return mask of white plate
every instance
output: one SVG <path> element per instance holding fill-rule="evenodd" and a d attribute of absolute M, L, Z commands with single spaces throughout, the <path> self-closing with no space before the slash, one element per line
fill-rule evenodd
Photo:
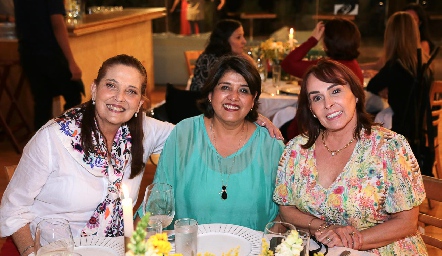
<path fill-rule="evenodd" d="M 124 256 L 125 252 L 124 243 L 124 237 L 104 237 L 91 236 L 87 237 L 80 237 L 74 238 L 75 246 L 74 251 L 79 253 L 83 256 Z"/>
<path fill-rule="evenodd" d="M 279 91 L 283 93 L 297 95 L 300 93 L 301 87 L 296 85 L 287 85 L 283 86 L 280 86 Z"/>
<path fill-rule="evenodd" d="M 262 233 L 242 226 L 227 224 L 203 224 L 198 226 L 198 253 L 202 253 L 209 252 L 219 256 L 239 246 L 239 256 L 254 255 L 259 255 L 261 251 Z"/>

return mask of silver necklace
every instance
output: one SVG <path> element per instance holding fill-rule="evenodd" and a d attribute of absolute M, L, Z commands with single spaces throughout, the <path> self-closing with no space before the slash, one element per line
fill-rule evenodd
<path fill-rule="evenodd" d="M 245 124 L 245 120 L 242 127 L 241 133 L 244 133 L 244 136 L 240 138 L 239 142 L 238 147 L 234 155 L 232 163 L 230 167 L 223 172 L 221 168 L 221 158 L 219 152 L 217 156 L 218 163 L 218 167 L 219 166 L 222 178 L 222 183 L 220 195 L 222 200 L 226 200 L 228 196 L 227 191 L 227 186 L 231 173 L 231 171 L 234 165 L 238 152 L 242 146 L 242 142 L 246 135 L 244 132 Z M 213 119 L 211 120 L 210 129 L 214 145 L 215 146 L 215 150 L 217 150 L 216 138 L 215 134 L 213 130 Z M 226 181 L 224 183 L 224 174 L 226 174 L 228 173 Z"/>
<path fill-rule="evenodd" d="M 332 156 L 334 156 L 340 152 L 345 149 L 354 141 L 355 137 L 352 138 L 345 146 L 340 149 L 336 150 L 332 150 L 326 145 L 324 137 L 324 132 L 322 132 L 322 142 L 324 146 L 329 153 L 331 153 Z"/>

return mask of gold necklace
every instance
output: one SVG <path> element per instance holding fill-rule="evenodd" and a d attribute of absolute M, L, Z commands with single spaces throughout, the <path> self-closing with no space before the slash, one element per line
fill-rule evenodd
<path fill-rule="evenodd" d="M 221 191 L 219 194 L 221 195 L 221 199 L 226 200 L 228 195 L 227 194 L 227 184 L 231 174 L 231 171 L 229 172 L 233 168 L 238 152 L 242 146 L 242 142 L 245 138 L 247 134 L 245 133 L 244 132 L 245 122 L 246 121 L 244 121 L 241 133 L 244 133 L 244 137 L 240 137 L 238 147 L 234 155 L 232 163 L 230 167 L 224 172 L 221 169 L 221 158 L 219 152 L 217 156 L 218 163 L 218 167 L 219 166 L 222 178 L 222 182 Z M 216 151 L 217 149 L 216 138 L 215 134 L 213 130 L 213 119 L 211 120 L 210 129 L 215 149 Z M 225 183 L 224 181 L 224 174 L 228 174 L 227 178 Z"/>
<path fill-rule="evenodd" d="M 354 141 L 355 137 L 352 138 L 345 146 L 340 149 L 336 150 L 330 150 L 330 149 L 325 143 L 324 136 L 324 132 L 322 132 L 322 142 L 327 151 L 331 153 L 332 156 L 334 156 L 340 152 L 341 151 L 345 149 Z"/>

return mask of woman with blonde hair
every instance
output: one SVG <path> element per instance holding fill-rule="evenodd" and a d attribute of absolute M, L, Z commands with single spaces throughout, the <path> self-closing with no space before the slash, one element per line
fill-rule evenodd
<path fill-rule="evenodd" d="M 367 91 L 380 96 L 388 100 L 390 108 L 382 111 L 378 114 L 377 119 L 387 123 L 391 122 L 391 127 L 387 127 L 398 133 L 404 135 L 412 144 L 416 131 L 416 114 L 413 112 L 419 104 L 422 89 L 414 85 L 418 75 L 419 66 L 418 59 L 418 51 L 424 64 L 429 57 L 417 50 L 420 49 L 420 37 L 418 28 L 411 15 L 406 12 L 397 12 L 389 18 L 385 32 L 384 39 L 384 51 L 383 55 L 386 62 L 382 68 L 370 81 L 367 87 Z M 429 79 L 431 76 L 431 71 L 424 75 L 424 79 Z M 391 114 L 384 115 L 386 112 Z"/>

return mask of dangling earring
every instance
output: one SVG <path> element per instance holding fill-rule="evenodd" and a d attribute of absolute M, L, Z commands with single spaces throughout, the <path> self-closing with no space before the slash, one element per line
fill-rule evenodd
<path fill-rule="evenodd" d="M 96 100 L 92 99 L 92 105 L 95 105 L 95 101 Z"/>
<path fill-rule="evenodd" d="M 135 116 L 136 119 L 138 112 L 136 112 L 134 116 Z"/>

